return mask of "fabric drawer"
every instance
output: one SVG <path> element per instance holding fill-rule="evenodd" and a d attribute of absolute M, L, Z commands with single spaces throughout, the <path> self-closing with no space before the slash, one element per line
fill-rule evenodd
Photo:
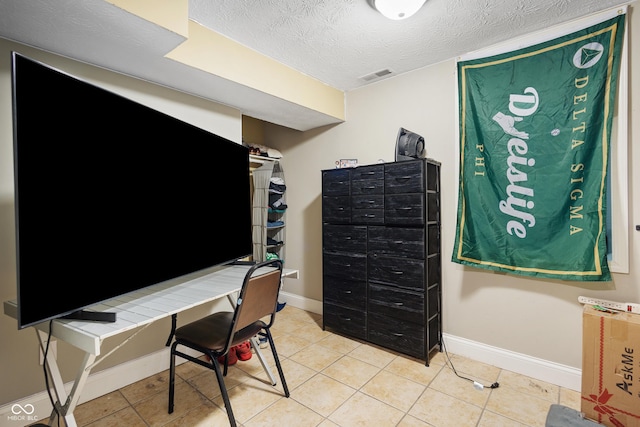
<path fill-rule="evenodd" d="M 395 227 L 395 228 L 379 226 L 370 226 L 368 229 L 368 252 L 372 254 L 421 259 L 425 259 L 425 233 L 423 228 L 405 228 Z"/>
<path fill-rule="evenodd" d="M 355 168 L 351 171 L 351 181 L 368 180 L 380 180 L 384 179 L 384 165 L 368 165 Z"/>
<path fill-rule="evenodd" d="M 346 169 L 342 170 L 336 169 L 337 170 L 323 171 L 322 174 L 322 194 L 327 196 L 350 195 L 350 170 Z"/>
<path fill-rule="evenodd" d="M 323 294 L 326 301 L 351 307 L 362 311 L 366 310 L 367 285 L 365 280 L 347 280 L 328 275 L 323 276 Z"/>
<path fill-rule="evenodd" d="M 323 196 L 322 201 L 322 210 L 323 222 L 334 223 L 340 223 L 349 224 L 351 220 L 351 198 L 348 196 Z"/>
<path fill-rule="evenodd" d="M 331 224 L 325 224 L 323 227 L 323 249 L 326 251 L 338 252 L 359 253 L 363 254 L 366 253 L 367 243 L 367 228 L 363 226 L 337 225 Z"/>
<path fill-rule="evenodd" d="M 323 306 L 323 324 L 325 328 L 328 327 L 351 336 L 361 339 L 366 339 L 366 327 L 367 317 L 366 312 L 329 303 L 325 303 Z"/>
<path fill-rule="evenodd" d="M 392 258 L 373 255 L 370 255 L 368 261 L 368 277 L 370 281 L 412 290 L 421 291 L 425 290 L 425 267 L 424 260 L 405 258 Z"/>
<path fill-rule="evenodd" d="M 424 193 L 426 185 L 424 169 L 425 161 L 409 161 L 387 164 L 385 168 L 385 194 L 404 193 Z"/>
<path fill-rule="evenodd" d="M 419 358 L 425 358 L 425 329 L 423 326 L 409 322 L 403 322 L 392 318 L 370 314 L 368 318 L 368 336 L 370 341 L 379 345 Z"/>
<path fill-rule="evenodd" d="M 326 253 L 323 254 L 323 277 L 329 276 L 341 279 L 354 280 L 360 280 L 366 277 L 366 255 L 353 255 Z"/>
<path fill-rule="evenodd" d="M 391 287 L 376 285 L 370 283 L 368 288 L 369 308 L 370 313 L 391 317 L 397 320 L 423 324 L 425 320 L 424 305 L 424 294 L 406 291 Z"/>
<path fill-rule="evenodd" d="M 385 223 L 397 225 L 415 225 L 419 226 L 424 225 L 425 210 L 423 194 L 398 194 L 385 196 Z"/>

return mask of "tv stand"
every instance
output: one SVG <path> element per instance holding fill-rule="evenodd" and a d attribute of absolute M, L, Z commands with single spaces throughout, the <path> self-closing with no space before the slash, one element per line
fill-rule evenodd
<path fill-rule="evenodd" d="M 87 321 L 91 321 L 111 323 L 116 323 L 116 313 L 108 312 L 99 312 L 83 310 L 79 310 L 71 313 L 67 315 L 61 317 L 61 319 L 67 319 Z"/>

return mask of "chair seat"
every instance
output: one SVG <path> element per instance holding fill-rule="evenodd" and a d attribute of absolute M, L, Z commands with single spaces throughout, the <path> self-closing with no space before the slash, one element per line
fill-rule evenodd
<path fill-rule="evenodd" d="M 200 347 L 209 349 L 218 352 L 224 349 L 234 314 L 233 312 L 218 312 L 178 328 L 175 333 L 175 338 L 179 341 L 192 343 Z M 233 346 L 248 340 L 257 334 L 265 325 L 262 321 L 258 321 L 236 332 L 232 344 Z"/>

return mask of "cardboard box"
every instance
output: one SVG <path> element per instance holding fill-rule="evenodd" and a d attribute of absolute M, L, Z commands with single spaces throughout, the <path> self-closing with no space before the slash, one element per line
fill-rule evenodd
<path fill-rule="evenodd" d="M 617 312 L 605 312 L 586 305 L 583 314 L 583 342 L 582 375 L 581 410 L 586 417 L 607 426 L 618 427 L 640 427 L 640 315 L 631 313 Z"/>

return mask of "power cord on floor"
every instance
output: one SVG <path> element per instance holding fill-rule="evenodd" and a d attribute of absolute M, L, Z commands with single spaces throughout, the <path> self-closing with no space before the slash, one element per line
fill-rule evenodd
<path fill-rule="evenodd" d="M 475 389 L 478 390 L 482 390 L 486 388 L 494 389 L 499 387 L 499 383 L 495 382 L 489 386 L 486 386 L 470 378 L 462 376 L 457 372 L 454 366 L 446 349 L 446 348 L 442 334 L 440 336 L 440 343 L 443 351 L 444 351 L 448 363 L 455 374 L 457 376 L 462 379 L 472 382 Z"/>

